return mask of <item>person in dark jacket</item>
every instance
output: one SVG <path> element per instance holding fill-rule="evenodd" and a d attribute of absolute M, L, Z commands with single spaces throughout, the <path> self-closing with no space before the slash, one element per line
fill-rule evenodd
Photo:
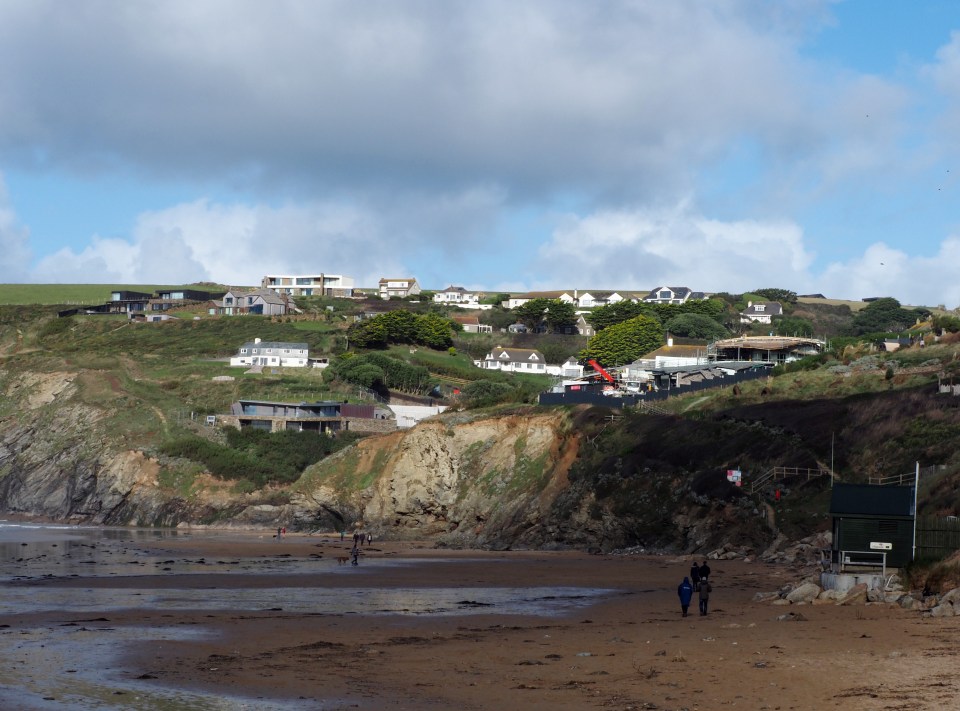
<path fill-rule="evenodd" d="M 710 568 L 708 565 L 705 559 L 699 568 L 699 575 L 700 581 L 707 581 L 709 577 L 710 573 Z"/>
<path fill-rule="evenodd" d="M 678 587 L 678 594 L 682 610 L 682 616 L 686 617 L 688 613 L 688 609 L 694 593 L 693 586 L 688 577 L 685 577 L 682 583 Z"/>
<path fill-rule="evenodd" d="M 700 578 L 699 567 L 696 561 L 694 561 L 691 566 L 690 571 L 690 579 L 693 586 L 695 590 L 697 589 L 699 584 Z"/>
<path fill-rule="evenodd" d="M 712 592 L 712 585 L 707 581 L 705 580 L 700 582 L 699 591 L 699 605 L 700 615 L 703 616 L 707 615 L 708 609 L 709 594 Z"/>

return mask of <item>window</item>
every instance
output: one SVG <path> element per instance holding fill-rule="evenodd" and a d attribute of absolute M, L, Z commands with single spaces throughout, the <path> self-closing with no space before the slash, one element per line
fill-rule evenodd
<path fill-rule="evenodd" d="M 232 306 L 234 301 L 233 297 L 228 296 L 224 298 L 224 304 L 228 306 Z"/>
<path fill-rule="evenodd" d="M 755 305 L 755 310 L 758 312 L 764 312 L 765 310 L 765 305 L 759 304 L 760 305 Z"/>
<path fill-rule="evenodd" d="M 658 298 L 663 299 L 671 299 L 672 297 L 672 292 L 668 290 L 663 290 L 659 292 L 658 293 Z"/>

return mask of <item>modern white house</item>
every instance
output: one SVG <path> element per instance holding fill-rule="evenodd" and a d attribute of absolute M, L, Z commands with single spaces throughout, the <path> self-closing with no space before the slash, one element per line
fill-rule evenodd
<path fill-rule="evenodd" d="M 230 366 L 307 367 L 310 362 L 309 355 L 309 347 L 307 343 L 282 342 L 268 342 L 257 338 L 253 341 L 244 343 L 240 348 L 237 354 L 230 359 Z"/>
<path fill-rule="evenodd" d="M 404 298 L 421 293 L 421 288 L 415 278 L 381 278 L 379 281 L 379 294 L 381 299 L 388 300 L 395 297 L 400 298 Z"/>
<path fill-rule="evenodd" d="M 536 291 L 513 295 L 503 304 L 505 308 L 512 309 L 525 304 L 534 299 L 540 299 L 540 298 L 553 300 L 558 299 L 567 303 L 576 303 L 571 291 Z"/>
<path fill-rule="evenodd" d="M 262 278 L 261 287 L 292 296 L 332 296 L 347 297 L 352 296 L 354 281 L 352 277 L 341 275 L 318 273 L 320 274 L 290 275 L 267 275 Z"/>

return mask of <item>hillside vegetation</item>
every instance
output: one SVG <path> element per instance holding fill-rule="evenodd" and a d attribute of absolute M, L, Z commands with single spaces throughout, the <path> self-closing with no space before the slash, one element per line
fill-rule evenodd
<path fill-rule="evenodd" d="M 203 415 L 223 413 L 239 398 L 293 401 L 355 400 L 366 395 L 352 383 L 333 375 L 360 352 L 340 361 L 349 315 L 323 309 L 294 318 L 235 317 L 134 324 L 118 316 L 56 317 L 57 306 L 0 306 L 0 505 L 4 510 L 68 520 L 163 525 L 191 522 L 339 528 L 361 522 L 387 535 L 432 536 L 451 545 L 617 547 L 635 545 L 698 552 L 731 540 L 764 547 L 780 532 L 798 537 L 827 526 L 828 478 L 779 482 L 786 498 L 774 521 L 765 513 L 769 490 L 755 496 L 726 482 L 726 469 L 741 468 L 747 480 L 775 466 L 833 468 L 840 481 L 857 481 L 938 465 L 921 483 L 921 513 L 960 515 L 960 397 L 938 393 L 938 383 L 960 382 L 960 350 L 952 336 L 886 354 L 856 340 L 819 357 L 778 368 L 772 379 L 672 398 L 666 416 L 599 408 L 541 408 L 529 404 L 550 379 L 482 372 L 458 343 L 470 344 L 466 334 L 455 335 L 452 351 L 403 344 L 379 351 L 359 371 L 395 372 L 384 356 L 404 362 L 397 374 L 419 373 L 448 393 L 455 387 L 468 396 L 443 415 L 407 432 L 337 442 L 234 435 L 203 424 Z M 239 344 L 256 339 L 308 342 L 312 352 L 331 355 L 337 364 L 328 371 L 292 369 L 246 373 L 225 363 Z M 475 341 L 487 347 L 500 334 Z"/>

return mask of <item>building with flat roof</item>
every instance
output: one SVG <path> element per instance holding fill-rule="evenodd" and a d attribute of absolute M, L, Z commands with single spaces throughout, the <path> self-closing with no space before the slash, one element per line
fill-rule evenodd
<path fill-rule="evenodd" d="M 353 295 L 354 281 L 352 277 L 341 275 L 318 273 L 320 274 L 292 275 L 267 275 L 262 278 L 261 287 L 290 296 L 333 296 L 348 297 Z"/>

